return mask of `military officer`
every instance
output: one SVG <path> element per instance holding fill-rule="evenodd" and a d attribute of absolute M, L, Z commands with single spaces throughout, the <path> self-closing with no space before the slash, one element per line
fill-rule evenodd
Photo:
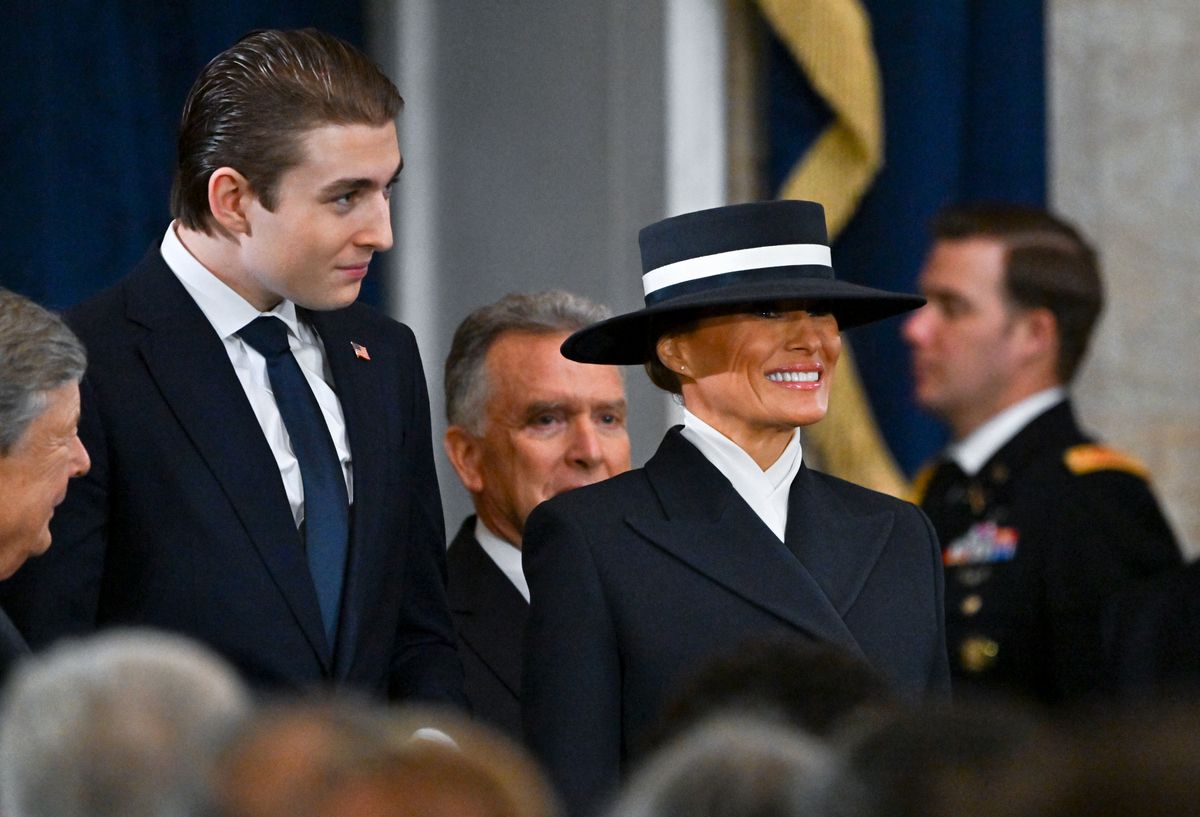
<path fill-rule="evenodd" d="M 916 499 L 930 517 L 941 540 L 946 571 L 947 642 L 957 693 L 996 691 L 1052 704 L 1080 697 L 1103 684 L 1100 620 L 1104 603 L 1115 591 L 1180 562 L 1179 549 L 1138 461 L 1087 436 L 1077 424 L 1068 391 L 1102 307 L 1103 295 L 1095 252 L 1074 228 L 1042 210 L 1004 205 L 947 208 L 933 222 L 934 241 L 918 283 L 929 304 L 909 317 L 902 332 L 912 351 L 916 401 L 948 423 L 953 441 L 942 457 L 917 476 Z"/>

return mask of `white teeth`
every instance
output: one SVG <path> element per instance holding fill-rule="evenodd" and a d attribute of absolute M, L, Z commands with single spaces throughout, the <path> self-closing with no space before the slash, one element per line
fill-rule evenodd
<path fill-rule="evenodd" d="M 797 372 L 774 372 L 767 375 L 767 379 L 776 382 L 815 382 L 819 380 L 819 372 L 815 371 Z"/>

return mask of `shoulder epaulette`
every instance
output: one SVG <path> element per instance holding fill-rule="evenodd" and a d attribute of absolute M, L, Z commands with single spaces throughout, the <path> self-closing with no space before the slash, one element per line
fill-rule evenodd
<path fill-rule="evenodd" d="M 1119 471 L 1129 473 L 1145 480 L 1149 480 L 1149 472 L 1145 465 L 1135 458 L 1102 444 L 1077 444 L 1064 452 L 1064 462 L 1069 470 L 1076 475 L 1084 475 L 1100 471 Z"/>
<path fill-rule="evenodd" d="M 936 470 L 937 464 L 935 459 L 923 465 L 914 477 L 910 486 L 908 498 L 912 503 L 919 505 L 923 500 L 929 484 Z"/>

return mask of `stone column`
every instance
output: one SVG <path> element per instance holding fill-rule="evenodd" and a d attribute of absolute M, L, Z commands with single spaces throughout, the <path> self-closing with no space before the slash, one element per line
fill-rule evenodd
<path fill-rule="evenodd" d="M 1150 468 L 1159 495 L 1176 530 L 1193 556 L 1200 551 L 1200 290 L 1200 52 L 1200 4 L 1192 0 L 1157 0 L 1145 4 L 1122 0 L 1052 0 L 1048 4 L 1049 112 L 1051 188 L 1054 207 L 1079 225 L 1098 244 L 1107 291 L 1107 307 L 1075 391 L 1083 423 L 1106 439 L 1142 459 Z"/>

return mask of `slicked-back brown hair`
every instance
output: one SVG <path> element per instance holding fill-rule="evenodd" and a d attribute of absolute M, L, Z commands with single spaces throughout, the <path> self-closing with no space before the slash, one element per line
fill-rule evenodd
<path fill-rule="evenodd" d="M 935 216 L 931 230 L 935 240 L 959 240 L 973 238 L 989 238 L 1001 242 L 1006 250 L 1005 285 L 1008 296 L 1014 305 L 1025 309 L 1046 308 L 1053 314 L 1057 324 L 1060 348 L 1055 369 L 1062 383 L 1069 383 L 1074 377 L 1087 350 L 1091 335 L 1103 307 L 1103 290 L 1096 251 L 1075 227 L 1055 215 L 1037 208 L 1007 204 L 974 204 L 950 207 Z"/>
<path fill-rule="evenodd" d="M 184 106 L 178 137 L 178 157 L 171 197 L 172 215 L 186 227 L 211 233 L 212 223 L 208 200 L 208 182 L 214 170 L 230 166 L 245 176 L 261 204 L 270 211 L 274 208 L 277 183 L 283 173 L 303 161 L 301 137 L 308 131 L 319 126 L 359 124 L 381 126 L 394 119 L 404 103 L 395 86 L 362 52 L 338 38 L 315 29 L 265 30 L 252 32 L 208 63 L 192 86 Z"/>

